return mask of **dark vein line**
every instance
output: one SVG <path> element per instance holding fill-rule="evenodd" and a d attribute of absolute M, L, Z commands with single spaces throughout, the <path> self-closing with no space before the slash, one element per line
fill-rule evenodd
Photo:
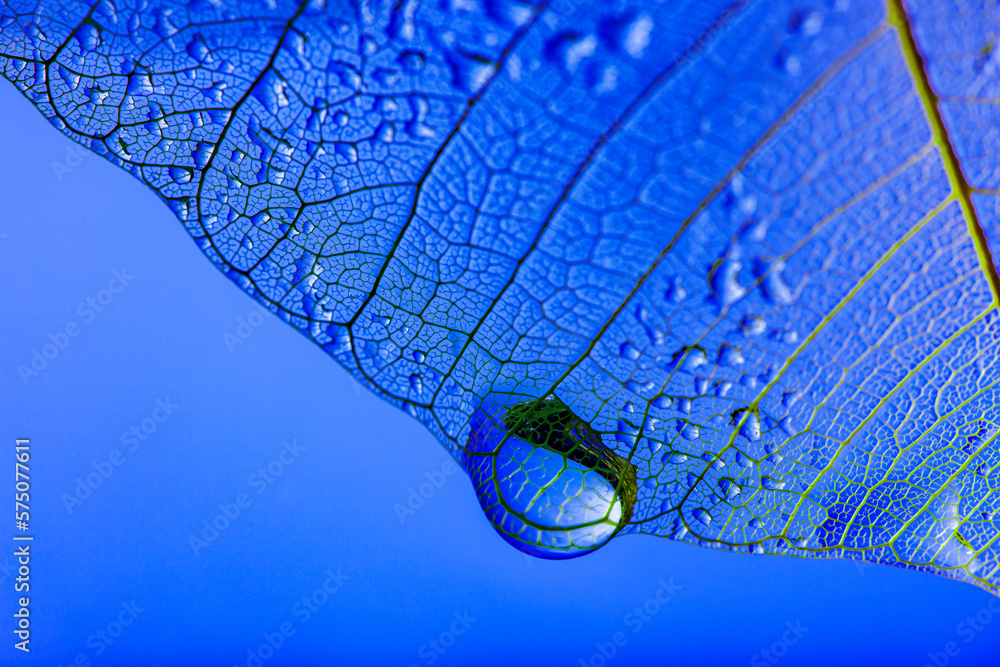
<path fill-rule="evenodd" d="M 602 149 L 634 116 L 660 87 L 667 80 L 683 65 L 702 49 L 710 36 L 716 33 L 729 19 L 735 13 L 745 5 L 747 0 L 738 0 L 726 8 L 694 41 L 691 46 L 676 57 L 645 87 L 598 139 L 565 185 L 546 216 L 542 221 L 531 245 L 517 261 L 509 279 L 498 294 L 494 306 L 515 282 L 522 265 L 533 255 L 544 233 L 568 200 L 574 188 Z M 478 321 L 445 376 L 449 376 L 460 362 L 466 350 L 473 342 L 479 330 L 493 312 L 491 307 Z M 435 391 L 429 402 L 432 406 L 443 384 Z"/>
<path fill-rule="evenodd" d="M 757 152 L 764 145 L 784 126 L 789 117 L 804 106 L 808 100 L 814 95 L 837 73 L 884 33 L 884 27 L 877 29 L 861 40 L 845 54 L 838 59 L 805 90 L 799 97 L 763 134 L 728 173 L 712 189 L 681 224 L 677 231 L 650 266 L 638 279 L 630 292 L 608 318 L 576 361 L 568 365 L 564 373 L 553 382 L 550 389 L 536 400 L 537 406 L 550 394 L 582 363 L 586 360 L 603 336 L 675 246 L 701 212 L 711 203 L 725 187 L 735 173 L 742 169 Z"/>
<path fill-rule="evenodd" d="M 526 34 L 535 25 L 548 6 L 551 0 L 546 0 L 537 6 L 531 20 L 525 23 L 513 36 L 496 61 L 496 68 L 493 75 L 467 103 L 465 108 L 449 133 L 431 159 L 416 185 L 416 191 L 411 209 L 406 221 L 402 226 L 395 242 L 386 255 L 385 261 L 374 279 L 372 289 L 346 326 L 350 329 L 367 306 L 376 295 L 381 280 L 392 260 L 398 247 L 416 216 L 423 185 L 430 176 L 435 165 L 463 126 L 465 120 L 493 83 L 499 78 L 510 55 Z"/>

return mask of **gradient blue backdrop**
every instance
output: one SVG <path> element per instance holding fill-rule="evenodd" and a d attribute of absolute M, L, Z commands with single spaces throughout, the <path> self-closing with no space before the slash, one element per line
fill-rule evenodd
<path fill-rule="evenodd" d="M 225 339 L 256 306 L 207 262 L 166 207 L 134 178 L 87 152 L 77 161 L 72 143 L 57 132 L 6 82 L 0 85 L 0 427 L 3 505 L 13 502 L 14 438 L 31 438 L 33 491 L 32 651 L 29 657 L 13 649 L 13 517 L 2 523 L 0 664 L 69 666 L 81 653 L 90 665 L 247 665 L 248 652 L 288 621 L 296 630 L 264 665 L 427 665 L 516 665 L 601 665 L 596 645 L 623 631 L 626 641 L 607 665 L 770 665 L 759 652 L 782 639 L 788 622 L 808 630 L 787 648 L 778 665 L 924 665 L 955 641 L 949 665 L 1000 664 L 1000 615 L 976 632 L 958 626 L 994 599 L 979 589 L 923 574 L 840 561 L 810 561 L 720 553 L 645 536 L 623 537 L 593 555 L 567 562 L 532 561 L 504 544 L 485 521 L 465 474 L 454 474 L 403 524 L 394 509 L 448 458 L 421 425 L 357 387 L 321 350 L 270 316 L 230 353 Z M 253 503 L 196 557 L 188 540 L 242 491 Z M 82 331 L 26 386 L 17 369 L 72 320 Z M 62 498 L 117 448 L 125 461 L 70 514 Z M 306 448 L 259 496 L 247 478 L 278 455 L 285 440 Z M 152 416 L 158 398 L 179 406 L 134 453 L 120 443 L 122 433 Z M 135 277 L 91 323 L 77 312 L 78 304 L 95 295 L 123 268 Z M 339 591 L 304 623 L 292 607 L 321 586 L 330 568 L 348 577 Z M 638 632 L 625 616 L 656 594 L 661 578 L 681 588 Z M 144 611 L 98 656 L 96 636 L 132 601 Z M 475 620 L 443 655 L 421 647 L 448 630 L 456 613 Z"/>

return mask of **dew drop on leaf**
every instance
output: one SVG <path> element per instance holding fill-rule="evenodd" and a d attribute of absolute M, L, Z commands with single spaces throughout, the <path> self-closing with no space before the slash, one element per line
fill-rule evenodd
<path fill-rule="evenodd" d="M 635 466 L 606 447 L 598 433 L 576 415 L 558 398 L 550 397 L 542 401 L 523 401 L 490 416 L 482 408 L 475 413 L 463 463 L 471 477 L 482 507 L 492 525 L 506 541 L 522 551 L 541 558 L 562 559 L 584 555 L 604 545 L 630 520 L 638 491 Z"/>

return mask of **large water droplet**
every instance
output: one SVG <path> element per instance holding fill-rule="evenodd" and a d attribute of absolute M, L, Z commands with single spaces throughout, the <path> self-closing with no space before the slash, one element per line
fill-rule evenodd
<path fill-rule="evenodd" d="M 557 398 L 551 397 L 540 402 L 530 401 L 519 403 L 506 410 L 491 407 L 490 398 L 474 414 L 470 423 L 472 429 L 462 463 L 471 477 L 484 512 L 501 537 L 521 551 L 541 558 L 562 559 L 584 555 L 602 546 L 629 522 L 638 492 L 635 466 L 603 445 L 601 436 Z"/>

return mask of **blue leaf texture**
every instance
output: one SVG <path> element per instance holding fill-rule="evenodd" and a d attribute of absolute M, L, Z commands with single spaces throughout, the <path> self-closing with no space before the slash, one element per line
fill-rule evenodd
<path fill-rule="evenodd" d="M 101 0 L 95 4 L 9 1 L 0 14 L 0 61 L 4 74 L 60 131 L 141 179 L 169 205 L 205 255 L 241 289 L 311 339 L 371 390 L 421 421 L 471 473 L 487 514 L 505 537 L 522 539 L 475 461 L 485 451 L 508 482 L 536 494 L 556 483 L 531 447 L 500 462 L 497 446 L 517 439 L 518 426 L 503 421 L 517 405 L 561 404 L 590 463 L 565 457 L 563 503 L 538 510 L 557 525 L 569 501 L 612 502 L 607 479 L 634 476 L 631 514 L 617 504 L 618 534 L 645 533 L 743 553 L 850 558 L 932 572 L 1000 592 L 1000 449 L 999 280 L 991 248 L 1000 250 L 1000 79 L 997 43 L 1000 15 L 993 2 L 958 0 L 780 2 L 768 1 L 615 2 L 482 0 L 234 3 Z M 593 461 L 604 457 L 605 477 L 592 477 Z"/>

